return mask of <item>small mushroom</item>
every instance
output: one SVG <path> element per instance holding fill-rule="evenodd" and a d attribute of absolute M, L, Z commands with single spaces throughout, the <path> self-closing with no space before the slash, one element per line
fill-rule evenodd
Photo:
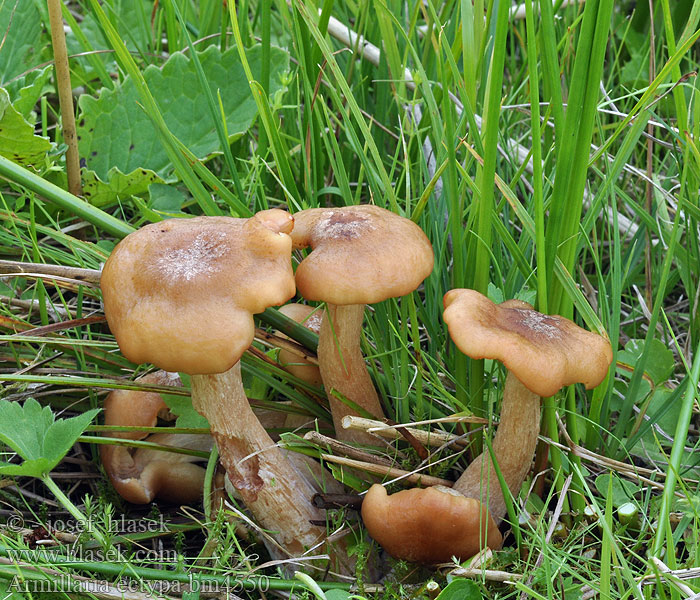
<path fill-rule="evenodd" d="M 278 363 L 287 371 L 296 377 L 309 384 L 315 387 L 321 387 L 322 381 L 319 366 L 304 361 L 303 357 L 285 348 L 281 348 L 278 355 Z M 290 303 L 278 308 L 279 312 L 301 324 L 318 335 L 320 331 L 322 316 L 322 311 L 311 306 L 297 303 Z"/>
<path fill-rule="evenodd" d="M 450 488 L 441 486 L 407 489 L 388 495 L 384 487 L 374 483 L 364 498 L 361 511 L 363 521 L 371 537 L 376 541 L 393 557 L 408 561 L 431 565 L 450 561 L 453 556 L 463 560 L 478 553 L 485 546 L 494 549 L 500 548 L 502 541 L 501 533 L 485 507 L 475 498 L 466 497 Z"/>
<path fill-rule="evenodd" d="M 167 220 L 143 227 L 120 242 L 106 262 L 101 279 L 106 317 L 124 355 L 135 363 L 150 362 L 162 368 L 191 374 L 193 406 L 209 421 L 228 478 L 260 525 L 269 531 L 290 556 L 298 556 L 326 539 L 326 529 L 311 522 L 323 521 L 325 515 L 310 503 L 314 490 L 271 439 L 249 406 L 241 379 L 239 360 L 254 338 L 253 314 L 288 300 L 295 292 L 291 260 L 292 217 L 284 211 L 274 209 L 260 212 L 250 218 L 206 217 Z M 342 570 L 347 558 L 340 549 L 335 555 Z"/>
<path fill-rule="evenodd" d="M 610 343 L 606 338 L 583 329 L 564 317 L 545 315 L 534 310 L 531 305 L 515 299 L 497 305 L 478 292 L 466 289 L 454 289 L 445 294 L 443 315 L 453 341 L 462 352 L 475 359 L 500 359 L 508 370 L 503 397 L 499 425 L 491 446 L 510 493 L 517 495 L 531 464 L 540 427 L 540 397 L 552 396 L 564 386 L 579 382 L 590 388 L 599 385 L 607 375 L 612 359 Z M 484 452 L 472 462 L 455 484 L 454 489 L 469 497 L 478 498 L 487 505 L 494 520 L 499 523 L 506 513 L 505 500 L 488 452 Z"/>
<path fill-rule="evenodd" d="M 327 304 L 319 335 L 318 358 L 323 382 L 328 394 L 337 437 L 342 440 L 373 444 L 373 439 L 366 433 L 344 430 L 341 424 L 344 416 L 358 414 L 332 394 L 333 389 L 375 417 L 382 417 L 383 411 L 362 354 L 360 344 L 365 304 L 378 302 L 410 293 L 431 273 L 433 266 L 433 252 L 429 240 L 416 224 L 385 209 L 369 205 L 338 208 L 317 208 L 304 210 L 295 214 L 295 228 L 291 235 L 295 248 L 311 247 L 312 251 L 299 265 L 296 272 L 296 282 L 299 293 L 308 300 L 323 301 Z"/>
<path fill-rule="evenodd" d="M 100 446 L 101 459 L 105 470 L 117 492 L 130 503 L 147 504 L 157 497 L 173 502 L 184 503 L 195 501 L 201 496 L 205 472 L 205 468 L 192 463 L 198 459 L 190 455 L 140 448 L 135 450 L 130 447 L 104 444 Z M 159 417 L 169 418 L 168 408 L 159 393 L 134 390 L 113 390 L 105 400 L 105 425 L 154 427 Z M 110 437 L 134 440 L 144 439 L 165 446 L 203 450 L 210 450 L 213 441 L 209 435 L 176 434 L 152 434 L 133 432 L 111 432 Z M 174 386 L 182 385 L 177 374 L 158 371 L 141 377 L 137 380 L 141 383 Z"/>

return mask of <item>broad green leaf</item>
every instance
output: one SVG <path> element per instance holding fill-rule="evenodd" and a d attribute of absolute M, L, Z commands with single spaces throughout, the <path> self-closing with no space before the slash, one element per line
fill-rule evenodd
<path fill-rule="evenodd" d="M 161 394 L 161 396 L 168 407 L 171 413 L 177 416 L 176 427 L 199 428 L 209 428 L 209 424 L 206 418 L 198 413 L 193 407 L 190 397 L 167 394 Z"/>
<path fill-rule="evenodd" d="M 25 600 L 25 596 L 21 593 L 30 586 L 25 585 L 25 580 L 17 574 L 11 580 L 0 580 L 0 597 L 3 600 Z"/>
<path fill-rule="evenodd" d="M 17 402 L 0 402 L 0 441 L 16 452 L 25 461 L 20 464 L 0 463 L 0 475 L 41 477 L 55 467 L 62 459 L 99 411 L 99 409 L 90 410 L 78 416 L 56 421 L 53 413 L 49 407 L 42 407 L 34 398 L 30 398 L 22 405 Z"/>
<path fill-rule="evenodd" d="M 640 491 L 641 487 L 629 481 L 625 480 L 613 474 L 606 473 L 598 476 L 595 480 L 595 486 L 599 492 L 603 497 L 607 497 L 609 489 L 612 496 L 612 504 L 616 508 L 628 502 L 634 502 L 634 494 Z"/>
<path fill-rule="evenodd" d="M 650 341 L 649 356 L 645 366 L 645 372 L 655 385 L 659 385 L 668 380 L 672 373 L 674 368 L 674 357 L 672 352 L 668 349 L 664 343 L 655 338 Z M 644 340 L 632 339 L 625 346 L 625 350 L 618 352 L 617 362 L 631 367 L 635 366 L 644 348 Z"/>
<path fill-rule="evenodd" d="M 81 96 L 78 129 L 80 155 L 85 158 L 86 166 L 104 180 L 112 167 L 116 167 L 123 173 L 129 173 L 139 168 L 149 169 L 164 177 L 170 172 L 171 166 L 166 151 L 160 146 L 154 126 L 139 105 L 139 95 L 128 76 L 121 85 L 112 90 L 103 90 L 98 98 Z M 186 55 L 178 52 L 173 54 L 160 69 L 152 65 L 145 69 L 144 77 L 170 130 L 197 157 L 202 159 L 220 151 L 219 141 L 204 92 L 200 88 L 194 66 Z M 235 48 L 230 48 L 222 54 L 217 47 L 211 46 L 199 55 L 206 78 L 214 95 L 220 94 L 229 136 L 232 142 L 248 130 L 257 115 L 257 110 Z M 288 53 L 274 47 L 270 56 L 271 94 L 282 88 L 281 76 L 288 63 Z M 261 71 L 261 49 L 257 46 L 247 51 L 254 73 Z"/>
<path fill-rule="evenodd" d="M 437 600 L 481 600 L 483 597 L 477 584 L 471 581 L 460 579 L 453 579 L 440 593 L 437 597 Z"/>
<path fill-rule="evenodd" d="M 109 14 L 114 16 L 113 23 L 129 50 L 136 53 L 144 53 L 144 58 L 148 58 L 149 45 L 152 33 L 150 29 L 148 18 L 153 8 L 153 0 L 111 0 L 109 7 Z M 90 51 L 111 50 L 98 21 L 92 12 L 86 11 L 79 24 L 82 40 L 72 31 L 68 33 L 66 39 L 69 55 L 77 55 Z M 72 56 L 71 63 L 74 70 L 76 65 L 83 67 L 88 78 L 94 75 L 92 60 L 97 57 L 109 71 L 116 70 L 116 63 L 112 52 L 94 54 L 90 57 L 84 56 Z"/>
<path fill-rule="evenodd" d="M 2 44 L 0 48 L 0 85 L 4 86 L 9 82 L 43 61 L 39 53 L 44 46 L 41 39 L 43 27 L 41 15 L 35 3 L 27 0 L 6 0 L 0 3 L 0 30 L 2 37 Z"/>
<path fill-rule="evenodd" d="M 163 217 L 183 214 L 182 207 L 188 197 L 179 189 L 171 185 L 155 183 L 149 187 L 149 208 L 154 211 L 163 215 Z"/>
<path fill-rule="evenodd" d="M 83 187 L 83 197 L 91 204 L 100 208 L 104 208 L 128 199 L 132 196 L 141 196 L 147 193 L 151 184 L 164 182 L 154 171 L 139 168 L 127 174 L 123 173 L 115 167 L 109 170 L 106 181 L 102 180 L 94 171 L 84 169 L 82 173 Z"/>
<path fill-rule="evenodd" d="M 34 128 L 11 104 L 8 92 L 4 88 L 0 88 L 0 154 L 10 160 L 23 166 L 31 166 L 43 161 L 47 153 L 53 147 L 48 139 L 34 134 Z"/>
<path fill-rule="evenodd" d="M 53 88 L 48 88 L 53 72 L 53 66 L 47 66 L 42 69 L 34 69 L 19 79 L 7 86 L 14 108 L 27 119 L 31 119 L 30 116 L 41 96 L 49 89 L 53 91 Z"/>

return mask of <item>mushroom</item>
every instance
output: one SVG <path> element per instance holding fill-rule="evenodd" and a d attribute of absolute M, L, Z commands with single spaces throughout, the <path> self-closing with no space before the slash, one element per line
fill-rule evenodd
<path fill-rule="evenodd" d="M 286 348 L 281 348 L 278 355 L 278 362 L 283 368 L 294 376 L 314 387 L 319 387 L 323 384 L 319 367 L 304 360 L 302 356 Z M 320 332 L 322 312 L 316 308 L 311 306 L 297 303 L 289 303 L 279 308 L 278 311 L 317 334 Z"/>
<path fill-rule="evenodd" d="M 333 394 L 334 390 L 375 417 L 382 417 L 383 411 L 362 354 L 360 344 L 365 304 L 378 302 L 410 293 L 431 273 L 433 266 L 432 246 L 423 231 L 413 222 L 376 206 L 364 205 L 339 208 L 319 208 L 303 210 L 295 214 L 295 228 L 291 235 L 295 248 L 312 247 L 311 251 L 296 269 L 296 282 L 299 293 L 308 300 L 327 302 L 319 336 L 318 359 L 323 382 L 328 394 L 337 437 L 342 440 L 373 444 L 371 436 L 362 432 L 344 430 L 341 425 L 344 416 L 359 414 Z"/>
<path fill-rule="evenodd" d="M 250 408 L 242 383 L 239 360 L 254 338 L 253 314 L 288 300 L 295 292 L 291 260 L 291 231 L 294 219 L 284 211 L 274 209 L 260 212 L 250 218 L 206 217 L 167 220 L 143 227 L 120 241 L 105 264 L 101 279 L 106 318 L 124 355 L 135 363 L 150 362 L 167 370 L 191 374 L 193 407 L 208 419 L 228 478 L 260 525 L 293 557 L 325 541 L 326 529 L 311 523 L 324 520 L 324 514 L 310 503 L 314 490 L 271 439 Z M 340 549 L 334 554 L 343 570 L 346 557 Z"/>
<path fill-rule="evenodd" d="M 552 396 L 564 386 L 579 382 L 589 389 L 600 384 L 606 376 L 612 360 L 611 346 L 606 338 L 583 329 L 564 317 L 545 315 L 536 311 L 526 302 L 509 300 L 498 305 L 474 290 L 454 289 L 445 294 L 443 315 L 451 337 L 461 351 L 475 359 L 487 358 L 501 360 L 508 370 L 501 408 L 499 425 L 491 446 L 510 493 L 516 496 L 531 465 L 540 426 L 540 397 Z M 490 516 L 499 523 L 506 512 L 505 500 L 487 450 L 472 462 L 455 484 L 454 489 L 469 497 L 478 498 L 489 507 Z"/>
<path fill-rule="evenodd" d="M 135 450 L 130 447 L 104 444 L 100 446 L 101 459 L 105 470 L 116 491 L 127 501 L 138 504 L 150 503 L 156 496 L 172 502 L 185 503 L 196 501 L 201 495 L 206 470 L 193 462 L 200 459 L 191 455 L 140 448 Z M 158 417 L 169 418 L 168 408 L 160 393 L 134 390 L 113 390 L 105 400 L 105 425 L 136 426 L 152 427 L 156 425 Z M 142 432 L 133 431 L 129 432 L 112 432 L 111 437 L 133 440 L 145 439 L 161 445 L 200 450 L 210 450 L 212 442 L 211 436 L 205 435 L 181 434 L 149 434 Z M 180 386 L 181 382 L 177 374 L 158 371 L 140 377 L 137 381 L 148 384 Z"/>
<path fill-rule="evenodd" d="M 463 495 L 448 487 L 436 486 L 422 489 L 416 488 L 404 490 L 388 495 L 383 485 L 373 484 L 364 498 L 361 511 L 363 521 L 372 538 L 380 544 L 391 556 L 411 562 L 432 564 L 449 561 L 453 555 L 463 560 L 474 555 L 485 546 L 495 549 L 500 548 L 502 541 L 500 531 L 485 507 L 477 500 Z"/>

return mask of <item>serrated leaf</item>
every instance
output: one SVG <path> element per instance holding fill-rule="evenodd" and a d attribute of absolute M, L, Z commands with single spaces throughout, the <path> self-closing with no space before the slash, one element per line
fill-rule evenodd
<path fill-rule="evenodd" d="M 138 168 L 149 169 L 164 177 L 170 172 L 171 166 L 166 152 L 160 145 L 154 126 L 139 105 L 139 95 L 128 76 L 121 85 L 112 90 L 103 90 L 97 99 L 85 95 L 80 98 L 80 116 L 78 122 L 79 151 L 89 169 L 94 170 L 101 179 L 105 179 L 110 168 L 117 167 L 122 173 L 129 173 Z M 143 75 L 169 129 L 198 158 L 203 159 L 220 150 L 219 141 L 204 92 L 200 88 L 194 66 L 185 54 L 177 52 L 160 69 L 152 65 L 145 69 Z M 227 131 L 232 141 L 247 131 L 258 114 L 236 48 L 230 48 L 222 54 L 217 47 L 211 46 L 198 55 L 207 80 L 214 95 L 220 94 L 225 115 Z M 288 63 L 288 53 L 273 47 L 270 58 L 270 94 L 281 89 L 281 75 Z M 260 46 L 256 46 L 247 51 L 253 74 L 260 72 L 262 56 Z"/>
<path fill-rule="evenodd" d="M 42 22 L 41 15 L 34 2 L 23 0 L 7 0 L 0 3 L 0 32 L 2 32 L 2 45 L 0 49 L 0 85 L 3 85 L 42 62 L 39 52 L 45 46 L 41 43 L 42 29 Z"/>
<path fill-rule="evenodd" d="M 47 473 L 59 463 L 78 438 L 85 430 L 100 409 L 93 409 L 75 417 L 56 421 L 53 413 L 49 407 L 42 407 L 34 398 L 30 398 L 22 405 L 17 402 L 0 402 L 0 440 L 25 460 L 20 464 L 0 463 L 0 475 L 40 477 Z"/>
<path fill-rule="evenodd" d="M 12 161 L 24 166 L 30 166 L 44 160 L 47 153 L 51 148 L 51 144 L 48 139 L 34 134 L 34 128 L 11 104 L 8 92 L 4 88 L 0 88 L 0 154 Z"/>
<path fill-rule="evenodd" d="M 50 81 L 53 71 L 53 66 L 49 65 L 41 69 L 34 69 L 7 87 L 12 103 L 16 110 L 26 118 L 29 119 L 37 103 L 46 90 Z"/>
<path fill-rule="evenodd" d="M 674 357 L 672 352 L 668 349 L 664 343 L 656 339 L 652 339 L 650 343 L 649 353 L 649 357 L 646 363 L 646 368 L 645 373 L 651 380 L 657 386 L 667 381 L 673 372 L 674 366 Z M 626 344 L 624 349 L 618 353 L 618 363 L 634 368 L 644 348 L 644 340 L 632 339 Z"/>
<path fill-rule="evenodd" d="M 106 181 L 102 180 L 94 171 L 83 169 L 82 173 L 83 189 L 83 196 L 91 204 L 100 208 L 108 207 L 133 196 L 145 195 L 148 191 L 150 185 L 154 183 L 162 183 L 163 181 L 154 171 L 139 168 L 126 175 L 115 167 L 109 170 Z"/>
<path fill-rule="evenodd" d="M 451 582 L 441 591 L 436 600 L 481 600 L 483 597 L 479 589 L 478 585 L 471 581 L 460 579 L 456 579 Z"/>
<path fill-rule="evenodd" d="M 489 282 L 488 286 L 487 295 L 490 300 L 497 304 L 502 303 L 505 299 L 503 291 L 501 289 L 491 282 Z"/>

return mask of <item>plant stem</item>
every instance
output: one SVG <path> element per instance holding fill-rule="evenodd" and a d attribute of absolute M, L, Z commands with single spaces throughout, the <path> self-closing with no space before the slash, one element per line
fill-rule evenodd
<path fill-rule="evenodd" d="M 44 484 L 73 517 L 78 522 L 85 527 L 85 531 L 91 534 L 98 543 L 105 549 L 110 545 L 103 535 L 94 525 L 62 491 L 49 475 L 45 474 L 40 478 Z"/>
<path fill-rule="evenodd" d="M 80 173 L 80 167 L 70 73 L 62 13 L 61 0 L 48 0 L 48 6 L 57 88 L 61 113 L 62 129 L 63 138 L 67 146 L 66 159 L 66 164 L 69 192 L 77 196 L 82 195 L 82 187 Z"/>
<path fill-rule="evenodd" d="M 93 206 L 81 199 L 4 157 L 0 155 L 0 176 L 4 177 L 11 181 L 32 191 L 67 211 L 87 221 L 109 233 L 119 237 L 124 237 L 135 230 L 132 226 Z"/>
<path fill-rule="evenodd" d="M 656 557 L 660 556 L 664 541 L 668 542 L 667 553 L 672 556 L 675 551 L 674 546 L 673 533 L 670 526 L 669 515 L 672 508 L 677 479 L 681 469 L 681 462 L 685 451 L 684 447 L 688 436 L 688 431 L 695 401 L 697 394 L 698 383 L 700 379 L 700 347 L 697 347 L 694 355 L 694 359 L 691 371 L 688 376 L 688 385 L 678 417 L 671 454 L 669 459 L 660 512 L 657 520 L 658 524 L 653 546 L 652 555 Z"/>

